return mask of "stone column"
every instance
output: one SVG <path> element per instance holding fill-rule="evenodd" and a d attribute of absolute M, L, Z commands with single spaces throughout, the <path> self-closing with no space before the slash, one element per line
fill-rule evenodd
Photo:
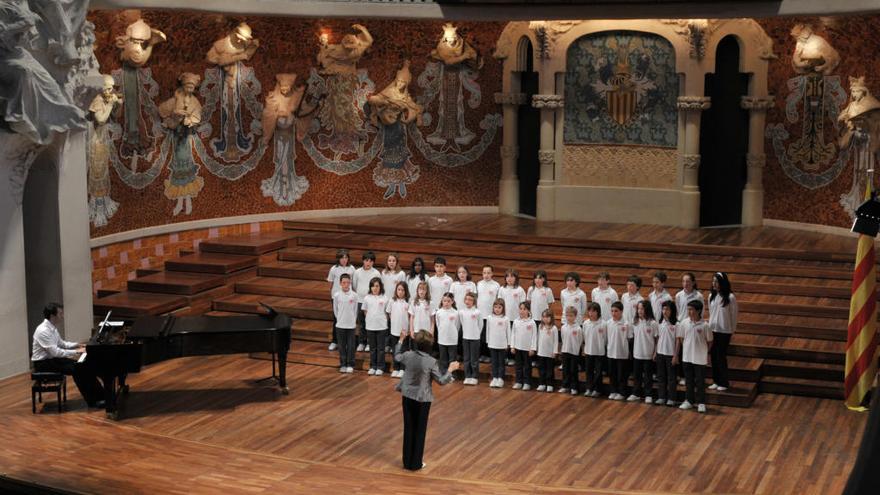
<path fill-rule="evenodd" d="M 773 96 L 765 97 L 743 96 L 741 102 L 742 108 L 749 110 L 749 144 L 746 158 L 747 168 L 747 180 L 742 195 L 742 225 L 747 226 L 760 226 L 763 222 L 763 171 L 766 160 L 764 152 L 764 139 L 766 112 L 774 103 Z"/>
<path fill-rule="evenodd" d="M 704 110 L 710 108 L 710 98 L 702 96 L 679 96 L 677 102 L 677 106 L 684 122 L 685 137 L 683 154 L 681 158 L 682 166 L 682 192 L 680 226 L 687 228 L 699 228 L 700 216 L 700 194 L 698 180 L 698 174 L 700 162 L 700 152 L 699 148 L 701 113 Z"/>
<path fill-rule="evenodd" d="M 526 95 L 522 93 L 495 93 L 494 98 L 496 103 L 502 105 L 503 115 L 501 158 L 501 177 L 499 183 L 499 213 L 504 214 L 517 214 L 519 210 L 519 181 L 517 175 L 517 160 L 519 155 L 518 140 L 518 106 L 526 103 Z"/>
<path fill-rule="evenodd" d="M 555 178 L 555 167 L 556 155 L 554 134 L 556 109 L 562 108 L 564 104 L 563 96 L 554 94 L 537 94 L 532 97 L 532 107 L 539 109 L 541 114 L 540 127 L 540 145 L 538 156 L 540 167 L 539 183 L 537 189 L 537 202 L 536 207 L 538 220 L 555 220 L 555 198 L 554 194 Z"/>

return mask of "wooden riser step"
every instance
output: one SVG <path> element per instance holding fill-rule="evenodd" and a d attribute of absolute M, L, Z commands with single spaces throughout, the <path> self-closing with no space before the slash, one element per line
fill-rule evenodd
<path fill-rule="evenodd" d="M 242 294 L 251 294 L 270 295 L 282 297 L 290 297 L 308 299 L 330 300 L 330 286 L 329 282 L 309 281 L 285 278 L 268 277 L 258 277 L 242 281 L 235 284 L 235 292 Z"/>
<path fill-rule="evenodd" d="M 272 296 L 245 294 L 235 294 L 214 300 L 212 310 L 221 311 L 256 314 L 264 314 L 268 311 L 259 304 L 262 302 L 274 308 L 278 311 L 296 318 L 302 318 L 324 320 L 332 320 L 332 308 L 329 298 L 325 301 L 306 299 L 287 298 Z"/>
<path fill-rule="evenodd" d="M 829 382 L 836 382 L 843 386 L 845 371 L 843 365 L 835 364 L 813 363 L 798 361 L 772 360 L 765 360 L 762 369 L 763 376 L 768 377 L 780 377 L 802 379 L 817 380 Z"/>
<path fill-rule="evenodd" d="M 771 393 L 844 400 L 844 395 L 843 383 L 839 382 L 834 382 L 819 380 L 800 379 L 784 377 L 771 377 L 763 377 L 759 387 L 760 393 Z"/>
<path fill-rule="evenodd" d="M 142 292 L 124 291 L 119 293 L 100 298 L 94 300 L 93 307 L 96 315 L 101 315 L 112 309 L 112 317 L 134 317 L 163 314 L 188 305 L 187 297 L 177 295 Z"/>
<path fill-rule="evenodd" d="M 270 232 L 229 236 L 203 242 L 199 244 L 199 251 L 206 252 L 246 255 L 260 255 L 286 247 L 288 240 L 298 235 L 294 232 L 282 231 Z"/>
<path fill-rule="evenodd" d="M 730 355 L 759 358 L 764 359 L 798 361 L 832 364 L 843 364 L 845 360 L 845 355 L 841 353 L 808 350 L 744 344 L 737 344 L 731 343 L 728 353 Z"/>
<path fill-rule="evenodd" d="M 193 295 L 217 287 L 222 286 L 225 282 L 225 278 L 221 275 L 206 274 L 190 272 L 168 271 L 162 271 L 128 281 L 128 290 L 133 291 L 138 291 L 185 295 Z"/>
<path fill-rule="evenodd" d="M 230 274 L 237 271 L 256 266 L 259 259 L 255 256 L 239 255 L 219 253 L 195 253 L 187 256 L 183 256 L 165 261 L 165 270 L 171 270 L 203 273 L 220 274 Z"/>

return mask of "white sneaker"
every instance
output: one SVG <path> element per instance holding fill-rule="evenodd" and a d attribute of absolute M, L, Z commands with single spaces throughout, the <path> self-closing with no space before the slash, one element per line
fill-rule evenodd
<path fill-rule="evenodd" d="M 648 404 L 653 404 L 652 398 L 650 397 L 646 397 L 645 399 L 645 403 Z"/>
<path fill-rule="evenodd" d="M 344 367 L 340 367 L 339 370 L 340 373 L 345 373 L 347 372 L 347 368 L 343 366 Z"/>
<path fill-rule="evenodd" d="M 350 366 L 346 368 L 346 373 L 351 374 L 354 372 L 354 368 Z"/>
<path fill-rule="evenodd" d="M 384 373 L 384 371 L 380 369 L 378 369 L 375 371 L 375 375 L 378 376 L 382 376 Z"/>
<path fill-rule="evenodd" d="M 670 399 L 671 400 L 667 400 L 666 403 L 667 406 L 675 406 L 675 401 Z"/>
<path fill-rule="evenodd" d="M 609 401 L 610 400 L 617 400 L 617 398 L 618 394 L 614 393 L 613 393 L 608 396 Z"/>
<path fill-rule="evenodd" d="M 688 410 L 693 408 L 693 406 L 688 402 L 690 401 L 685 400 L 679 407 L 679 409 L 684 410 Z"/>
<path fill-rule="evenodd" d="M 515 364 L 515 360 L 511 359 L 507 359 L 506 364 L 508 366 L 514 366 Z"/>
<path fill-rule="evenodd" d="M 592 390 L 589 390 L 589 389 L 584 392 L 584 397 L 590 397 L 592 393 Z"/>
<path fill-rule="evenodd" d="M 370 352 L 370 346 L 368 345 L 366 345 L 363 350 L 365 351 L 363 352 Z"/>
<path fill-rule="evenodd" d="M 601 395 L 599 391 L 594 390 L 591 394 L 591 397 L 596 398 L 597 398 Z"/>
<path fill-rule="evenodd" d="M 397 378 L 402 379 L 404 376 L 404 370 L 399 370 L 398 373 Z"/>
<path fill-rule="evenodd" d="M 699 413 L 706 413 L 706 409 L 707 411 L 705 404 L 698 404 L 697 409 Z"/>
<path fill-rule="evenodd" d="M 522 390 L 524 391 L 528 391 L 532 389 L 531 388 L 530 384 L 525 384 L 522 386 Z"/>
<path fill-rule="evenodd" d="M 570 395 L 575 396 L 579 393 L 578 392 L 577 389 L 571 389 L 570 391 Z"/>
<path fill-rule="evenodd" d="M 546 390 L 546 386 L 544 385 L 539 385 L 536 390 L 540 392 L 542 392 Z"/>
<path fill-rule="evenodd" d="M 337 348 L 338 347 L 336 343 L 330 343 L 328 347 L 328 350 L 331 351 L 335 351 Z"/>
<path fill-rule="evenodd" d="M 718 385 L 713 383 L 714 384 L 709 385 L 708 388 L 710 390 L 715 390 L 719 388 L 719 386 Z"/>
<path fill-rule="evenodd" d="M 363 352 L 365 347 L 364 348 L 364 344 L 358 344 L 357 349 L 356 347 L 356 352 Z"/>
<path fill-rule="evenodd" d="M 547 386 L 546 391 L 546 392 L 551 393 L 554 391 L 554 387 L 550 386 Z"/>
<path fill-rule="evenodd" d="M 717 386 L 716 390 L 720 392 L 722 392 L 728 390 L 728 387 L 721 386 Z"/>
<path fill-rule="evenodd" d="M 624 401 L 625 399 L 623 395 L 621 394 L 616 394 L 616 399 L 614 400 L 620 401 Z"/>
<path fill-rule="evenodd" d="M 375 369 L 371 368 L 370 367 L 367 374 L 371 376 L 374 375 L 375 375 L 376 371 Z"/>
<path fill-rule="evenodd" d="M 496 383 L 495 387 L 497 388 L 501 388 L 504 386 L 504 382 L 502 378 L 498 378 L 496 381 Z"/>
<path fill-rule="evenodd" d="M 629 395 L 626 400 L 629 402 L 633 402 L 641 400 L 639 399 L 641 398 L 633 394 Z"/>
<path fill-rule="evenodd" d="M 569 391 L 569 389 L 567 388 L 560 388 L 558 391 L 558 393 L 568 393 Z"/>
<path fill-rule="evenodd" d="M 562 370 L 563 370 L 563 365 L 559 365 L 557 369 Z"/>
<path fill-rule="evenodd" d="M 479 383 L 477 378 L 471 378 L 471 383 L 469 383 L 473 386 L 477 386 L 478 384 Z"/>
<path fill-rule="evenodd" d="M 512 389 L 517 390 L 519 390 L 523 388 L 523 385 L 520 383 L 515 383 L 512 387 Z"/>
<path fill-rule="evenodd" d="M 679 380 L 678 385 L 684 385 L 686 384 L 686 380 L 683 378 Z"/>

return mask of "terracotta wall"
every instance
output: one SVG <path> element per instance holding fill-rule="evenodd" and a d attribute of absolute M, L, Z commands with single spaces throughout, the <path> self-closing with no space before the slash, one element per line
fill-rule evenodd
<path fill-rule="evenodd" d="M 135 278 L 137 269 L 164 269 L 164 261 L 178 256 L 181 251 L 196 251 L 200 242 L 225 236 L 252 233 L 278 231 L 282 230 L 282 222 L 278 221 L 232 225 L 211 228 L 190 230 L 176 233 L 150 236 L 91 249 L 93 293 L 99 290 L 125 290 L 127 281 Z"/>
<path fill-rule="evenodd" d="M 845 107 L 849 100 L 849 77 L 867 75 L 867 86 L 876 94 L 880 93 L 880 59 L 877 54 L 880 43 L 875 33 L 880 29 L 880 15 L 830 18 L 778 18 L 757 20 L 774 41 L 774 52 L 779 58 L 770 62 L 769 77 L 769 90 L 776 98 L 774 107 L 767 113 L 767 125 L 771 135 L 765 137 L 765 150 L 767 161 L 763 176 L 765 193 L 764 212 L 765 218 L 844 227 L 852 225 L 848 208 L 841 204 L 841 198 L 855 191 L 856 201 L 864 189 L 859 185 L 854 186 L 853 159 L 842 160 L 843 155 L 835 142 L 837 133 L 834 124 L 837 111 Z M 798 113 L 793 122 L 786 116 L 786 103 L 793 91 L 788 85 L 796 86 L 799 81 L 791 62 L 796 42 L 789 32 L 798 23 L 811 24 L 814 28 L 814 33 L 824 38 L 839 53 L 840 63 L 824 80 L 824 117 L 821 121 L 821 132 L 815 133 L 826 144 L 831 144 L 827 157 L 812 164 L 794 159 L 795 153 L 789 149 L 797 140 L 806 135 L 803 97 L 789 100 L 790 108 Z M 781 126 L 789 135 L 788 139 L 776 138 L 780 151 L 774 149 L 773 126 Z M 788 170 L 782 164 L 787 160 Z"/>
<path fill-rule="evenodd" d="M 195 159 L 205 186 L 192 201 L 192 213 L 173 216 L 175 201 L 166 197 L 164 183 L 169 176 L 168 165 L 143 189 L 130 172 L 130 160 L 111 156 L 109 168 L 111 199 L 120 205 L 104 227 L 92 225 L 92 237 L 181 221 L 293 210 L 395 206 L 484 206 L 497 204 L 500 172 L 500 107 L 494 103 L 493 93 L 501 91 L 501 63 L 492 57 L 493 46 L 505 23 L 457 22 L 458 32 L 478 52 L 482 67 L 477 70 L 476 85 L 463 84 L 461 105 L 464 125 L 476 135 L 470 143 L 440 145 L 422 142 L 423 150 L 417 149 L 413 128 L 409 128 L 408 147 L 413 165 L 419 168 L 418 178 L 408 185 L 405 199 L 396 190 L 393 197 L 385 199 L 386 187 L 375 183 L 374 173 L 381 162 L 381 150 L 357 171 L 345 167 L 359 157 L 343 153 L 341 161 L 321 168 L 305 151 L 302 141 L 296 141 L 296 172 L 308 180 L 308 189 L 292 205 L 283 206 L 261 192 L 261 182 L 274 174 L 273 151 L 271 143 L 254 168 L 236 180 L 210 171 L 202 159 Z M 431 52 L 443 35 L 443 22 L 344 19 L 322 20 L 250 16 L 244 17 L 147 10 L 140 15 L 152 27 L 162 30 L 169 40 L 156 46 L 148 65 L 158 90 L 152 101 L 157 105 L 172 96 L 178 75 L 186 70 L 202 76 L 203 85 L 213 66 L 204 59 L 213 43 L 229 33 L 240 21 L 246 21 L 262 44 L 245 66 L 250 67 L 262 91 L 255 91 L 255 101 L 263 105 L 267 93 L 274 88 L 276 72 L 294 72 L 304 82 L 317 67 L 318 34 L 327 33 L 330 43 L 338 43 L 356 22 L 365 25 L 374 38 L 373 46 L 357 63 L 374 87 L 361 86 L 367 96 L 380 91 L 393 81 L 403 59 L 411 59 L 410 94 L 419 102 L 429 98 Z M 119 53 L 114 41 L 136 17 L 126 12 L 96 11 L 89 14 L 96 27 L 97 55 L 102 73 L 114 73 L 118 83 L 121 79 Z M 426 139 L 438 125 L 439 95 L 425 105 L 431 120 L 417 130 Z M 219 108 L 211 116 L 212 133 L 200 139 L 205 148 L 220 134 Z M 379 136 L 378 132 L 369 131 L 366 154 Z M 133 169 L 143 175 L 151 164 L 142 160 Z M 331 150 L 319 150 L 325 161 L 336 158 Z M 249 129 L 251 118 L 243 105 L 245 131 Z M 119 111 L 110 121 L 121 126 L 123 117 Z M 203 109 L 208 107 L 207 97 L 199 95 Z M 442 84 L 459 84 L 447 78 Z M 113 145 L 118 153 L 120 140 Z"/>

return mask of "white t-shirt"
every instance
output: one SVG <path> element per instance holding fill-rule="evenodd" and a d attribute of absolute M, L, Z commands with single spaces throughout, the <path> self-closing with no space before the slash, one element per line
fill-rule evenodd
<path fill-rule="evenodd" d="M 334 314 L 337 321 L 337 328 L 346 329 L 355 329 L 357 320 L 357 303 L 358 305 L 357 295 L 354 290 L 344 291 L 340 290 L 333 294 L 333 304 Z"/>
<path fill-rule="evenodd" d="M 637 304 L 644 299 L 639 292 L 632 295 L 630 295 L 628 291 L 621 296 L 620 300 L 623 304 L 622 319 L 628 323 L 632 324 L 637 313 Z M 610 318 L 610 311 L 609 316 Z"/>
<path fill-rule="evenodd" d="M 563 309 L 562 317 L 565 318 L 565 309 L 569 307 L 575 307 L 577 310 L 576 321 L 578 325 L 582 324 L 586 316 L 587 304 L 587 297 L 583 290 L 576 288 L 573 292 L 566 288 L 560 292 L 560 298 L 562 303 Z"/>
<path fill-rule="evenodd" d="M 595 321 L 587 319 L 583 324 L 584 354 L 594 356 L 605 356 L 606 352 L 608 335 L 606 322 L 600 319 Z"/>
<path fill-rule="evenodd" d="M 350 264 L 345 266 L 333 265 L 330 269 L 326 280 L 331 283 L 331 288 L 330 290 L 331 296 L 341 289 L 339 281 L 342 274 L 349 274 L 351 277 L 356 269 Z"/>
<path fill-rule="evenodd" d="M 410 296 L 410 300 L 414 299 L 417 295 L 417 288 L 419 283 L 423 282 L 427 283 L 427 277 L 423 280 L 417 276 L 416 277 L 408 278 L 406 279 L 409 291 Z"/>
<path fill-rule="evenodd" d="M 539 327 L 537 341 L 537 356 L 552 358 L 558 353 L 559 345 L 559 330 L 554 324 L 549 330 L 544 328 Z"/>
<path fill-rule="evenodd" d="M 365 328 L 369 331 L 382 331 L 387 329 L 388 320 L 386 310 L 387 298 L 383 295 L 379 295 L 367 294 L 364 298 L 362 305 L 362 309 L 365 313 Z"/>
<path fill-rule="evenodd" d="M 458 311 L 453 308 L 446 309 L 444 308 L 438 308 L 435 313 L 436 327 L 437 343 L 441 345 L 457 345 L 458 341 L 459 319 Z"/>
<path fill-rule="evenodd" d="M 461 325 L 463 339 L 470 340 L 480 340 L 482 327 L 482 319 L 480 316 L 480 311 L 476 307 L 468 308 L 466 307 L 459 310 L 459 317 Z"/>
<path fill-rule="evenodd" d="M 452 292 L 454 297 L 454 301 L 456 305 L 456 308 L 460 309 L 465 307 L 464 298 L 467 293 L 476 293 L 476 285 L 474 282 L 470 281 L 461 282 L 456 280 L 457 281 L 452 282 L 450 292 Z"/>
<path fill-rule="evenodd" d="M 555 301 L 552 290 L 551 288 L 547 287 L 538 288 L 534 286 L 530 286 L 527 292 L 527 300 L 530 301 L 532 318 L 536 320 L 542 320 L 543 311 L 549 308 L 549 305 Z"/>
<path fill-rule="evenodd" d="M 528 318 L 526 319 L 516 319 L 513 323 L 511 331 L 511 344 L 515 350 L 530 351 L 535 351 L 537 348 L 537 328 L 534 320 Z"/>
<path fill-rule="evenodd" d="M 386 311 L 390 317 L 390 331 L 393 336 L 399 337 L 402 332 L 407 332 L 409 329 L 409 302 L 402 299 L 392 299 L 386 306 Z"/>
<path fill-rule="evenodd" d="M 571 325 L 566 323 L 562 325 L 561 336 L 561 352 L 577 356 L 580 355 L 582 344 L 583 346 L 583 333 L 580 325 L 576 323 Z"/>
<path fill-rule="evenodd" d="M 628 339 L 633 337 L 633 331 L 632 326 L 621 319 L 617 321 L 611 319 L 606 320 L 607 336 L 607 354 L 609 358 L 616 359 L 629 359 L 630 356 L 629 349 Z"/>
<path fill-rule="evenodd" d="M 604 290 L 602 290 L 598 287 L 594 288 L 591 293 L 591 298 L 592 302 L 595 302 L 601 306 L 601 312 L 600 319 L 605 320 L 611 319 L 611 307 L 612 303 L 619 300 L 617 292 L 610 286 Z"/>
<path fill-rule="evenodd" d="M 406 281 L 406 276 L 405 272 L 401 270 L 396 272 L 392 272 L 385 270 L 381 272 L 381 277 L 385 294 L 389 299 L 393 297 L 395 292 L 397 283 L 402 281 Z"/>
<path fill-rule="evenodd" d="M 435 310 L 440 307 L 441 299 L 445 293 L 450 291 L 453 280 L 448 274 L 444 274 L 441 278 L 435 275 L 428 277 L 428 285 L 430 293 L 431 307 Z"/>
<path fill-rule="evenodd" d="M 492 314 L 494 301 L 498 298 L 498 294 L 500 289 L 500 284 L 493 280 L 488 281 L 480 280 L 477 284 L 477 306 L 480 311 L 481 316 L 483 320 L 487 319 Z"/>
<path fill-rule="evenodd" d="M 426 301 L 422 300 L 418 302 L 414 300 L 409 307 L 409 314 L 413 317 L 412 320 L 411 331 L 416 332 L 422 330 L 426 330 L 432 333 L 432 327 L 431 323 L 434 311 Z"/>
<path fill-rule="evenodd" d="M 708 362 L 708 343 L 713 340 L 712 333 L 708 328 L 707 324 L 702 320 L 696 323 L 687 319 L 678 326 L 679 333 L 678 337 L 682 339 L 682 361 L 698 365 L 706 365 Z"/>
<path fill-rule="evenodd" d="M 687 316 L 687 304 L 691 301 L 695 300 L 704 301 L 703 296 L 699 291 L 695 290 L 688 294 L 681 290 L 675 296 L 675 302 L 679 320 L 684 320 Z"/>
<path fill-rule="evenodd" d="M 676 340 L 678 331 L 676 325 L 672 325 L 668 321 L 664 321 L 659 324 L 658 331 L 659 336 L 657 344 L 657 353 L 666 356 L 674 356 L 675 352 Z"/>
<path fill-rule="evenodd" d="M 662 315 L 662 303 L 668 300 L 671 301 L 672 297 L 669 292 L 664 289 L 660 294 L 656 293 L 655 291 L 651 291 L 649 295 L 650 302 L 652 307 L 654 317 L 658 322 Z M 683 316 L 679 313 L 678 316 L 680 318 Z"/>
<path fill-rule="evenodd" d="M 519 318 L 519 304 L 526 300 L 526 293 L 520 286 L 512 287 L 504 286 L 499 289 L 499 297 L 505 301 L 505 314 L 510 321 L 514 321 Z"/>
<path fill-rule="evenodd" d="M 722 306 L 723 302 L 721 295 L 717 294 L 715 298 L 709 303 L 709 327 L 713 332 L 731 334 L 735 332 L 737 324 L 738 312 L 738 306 L 734 293 L 729 294 L 729 302 L 727 306 Z"/>
<path fill-rule="evenodd" d="M 510 322 L 506 316 L 500 316 L 492 314 L 487 319 L 487 344 L 490 349 L 508 349 L 510 341 Z"/>
<path fill-rule="evenodd" d="M 633 353 L 634 359 L 647 360 L 653 359 L 656 346 L 656 340 L 658 336 L 658 325 L 655 319 L 649 320 L 641 319 L 638 323 L 633 325 L 634 344 Z"/>
<path fill-rule="evenodd" d="M 377 269 L 373 268 L 368 271 L 364 270 L 363 267 L 356 269 L 352 278 L 352 287 L 356 292 L 358 296 L 358 303 L 363 303 L 363 299 L 369 292 L 369 282 L 374 278 L 381 278 L 381 274 Z"/>

